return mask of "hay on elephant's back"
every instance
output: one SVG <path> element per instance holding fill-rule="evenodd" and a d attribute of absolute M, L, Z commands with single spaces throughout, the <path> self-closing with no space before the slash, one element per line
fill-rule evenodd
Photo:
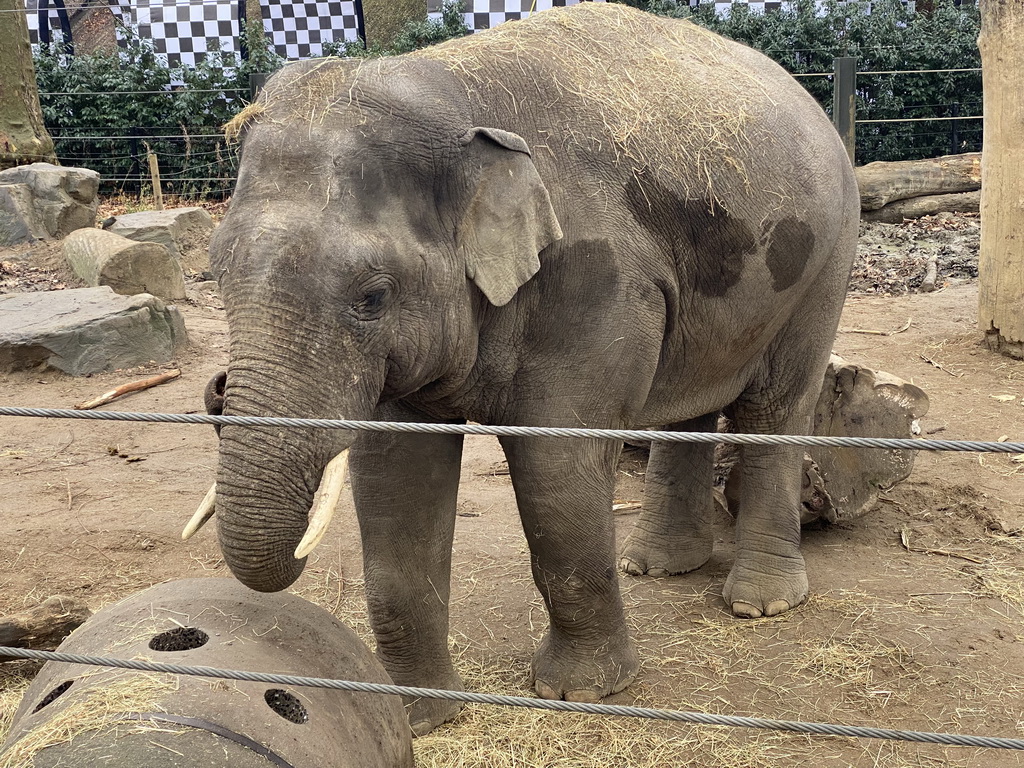
<path fill-rule="evenodd" d="M 637 170 L 705 185 L 710 196 L 727 175 L 748 186 L 744 159 L 750 149 L 751 124 L 772 100 L 756 76 L 738 63 L 732 45 L 720 37 L 689 22 L 662 18 L 613 3 L 583 3 L 568 9 L 555 9 L 475 35 L 409 54 L 442 62 L 465 81 L 471 92 L 479 86 L 508 90 L 501 80 L 522 72 L 524 82 L 547 76 L 558 91 L 574 99 L 603 125 L 604 137 L 579 137 L 568 131 L 570 142 L 610 140 L 618 155 L 629 160 Z M 538 94 L 509 92 L 515 110 Z"/>

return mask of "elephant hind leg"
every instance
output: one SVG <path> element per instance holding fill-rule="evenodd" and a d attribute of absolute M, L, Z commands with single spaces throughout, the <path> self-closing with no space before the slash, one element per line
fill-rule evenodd
<path fill-rule="evenodd" d="M 713 444 L 655 442 L 652 446 L 646 476 L 642 511 L 626 541 L 619 562 L 619 570 L 632 575 L 664 576 L 689 572 L 705 564 L 712 554 L 714 509 L 712 493 Z M 670 425 L 667 429 L 674 431 L 715 431 L 718 414 L 709 414 L 699 418 Z"/>

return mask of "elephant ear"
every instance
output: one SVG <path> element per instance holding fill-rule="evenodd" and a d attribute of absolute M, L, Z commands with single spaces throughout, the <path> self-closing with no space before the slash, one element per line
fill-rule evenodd
<path fill-rule="evenodd" d="M 517 290 L 540 269 L 539 252 L 563 236 L 551 204 L 549 194 L 534 165 L 527 144 L 520 136 L 500 129 L 478 127 L 470 130 L 459 140 L 469 153 L 467 160 L 478 173 L 476 185 L 457 234 L 459 248 L 465 260 L 467 278 L 472 279 L 493 305 L 502 306 L 509 302 Z"/>

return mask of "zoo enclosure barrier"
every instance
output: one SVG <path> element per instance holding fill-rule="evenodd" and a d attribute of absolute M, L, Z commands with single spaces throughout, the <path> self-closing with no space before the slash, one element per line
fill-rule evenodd
<path fill-rule="evenodd" d="M 180 126 L 92 126 L 64 129 L 51 129 L 60 162 L 65 165 L 82 165 L 100 172 L 103 186 L 142 195 L 150 186 L 146 145 L 160 158 L 162 182 L 168 195 L 225 197 L 231 193 L 237 170 L 237 157 L 215 125 L 198 125 L 191 129 Z M 853 160 L 860 126 L 869 126 L 874 133 L 868 137 L 861 131 L 861 155 L 866 141 L 900 145 L 903 159 L 918 159 L 941 152 L 951 154 L 980 149 L 981 135 L 980 94 L 972 101 L 902 106 L 900 117 L 871 118 L 870 97 L 858 93 L 858 79 L 869 77 L 897 79 L 912 76 L 945 76 L 980 73 L 980 68 L 946 69 L 857 71 L 855 57 L 834 58 L 832 72 L 795 73 L 791 76 L 799 80 L 833 78 L 831 109 L 833 121 Z M 216 94 L 226 101 L 255 99 L 269 76 L 263 73 L 251 73 L 248 89 L 197 89 L 181 88 L 159 91 L 112 91 L 40 92 L 41 99 L 99 96 L 159 96 L 178 98 L 194 94 Z M 892 134 L 911 126 L 925 128 L 924 132 Z M 944 113 L 937 116 L 912 116 L 914 111 Z M 868 154 L 865 161 L 876 159 Z M 927 146 L 914 146 L 921 141 Z"/>
<path fill-rule="evenodd" d="M 981 73 L 981 68 L 915 70 L 857 71 L 855 57 L 839 57 L 834 59 L 832 73 L 793 74 L 793 78 L 833 77 L 832 119 L 846 148 L 851 161 L 856 162 L 856 125 L 887 125 L 905 123 L 949 123 L 949 154 L 957 154 L 963 151 L 968 144 L 966 137 L 981 130 L 980 125 L 964 130 L 960 124 L 964 121 L 983 121 L 983 115 L 961 115 L 961 102 L 953 102 L 947 105 L 917 105 L 921 108 L 945 107 L 948 114 L 944 116 L 914 117 L 871 119 L 857 117 L 857 76 L 892 76 L 936 74 Z M 975 140 L 971 144 L 980 144 Z"/>
<path fill-rule="evenodd" d="M 372 693 L 589 714 L 663 720 L 693 724 L 762 729 L 817 735 L 829 735 L 1024 751 L 1023 739 L 942 733 L 722 715 L 698 712 L 562 701 L 275 674 L 167 664 L 0 646 L 0 661 L 19 658 L 173 674 Z M 296 428 L 318 428 L 415 433 L 527 436 L 626 440 L 633 439 L 674 442 L 722 442 L 734 444 L 770 444 L 883 448 L 1006 453 L 1024 453 L 1024 442 L 1007 442 L 753 434 L 501 426 L 470 424 L 442 424 L 236 416 L 99 411 L 0 406 L 0 416 L 168 423 L 257 425 Z"/>
<path fill-rule="evenodd" d="M 462 702 L 553 711 L 659 720 L 693 724 L 781 731 L 823 736 L 829 735 L 996 749 L 1024 750 L 1024 740 L 1020 739 L 842 725 L 827 723 L 777 720 L 767 718 L 721 715 L 692 711 L 669 710 L 618 705 L 596 704 L 383 684 L 191 666 L 43 651 L 0 646 L 0 662 L 11 658 L 30 659 L 218 679 L 226 679 L 298 687 L 310 687 Z"/>

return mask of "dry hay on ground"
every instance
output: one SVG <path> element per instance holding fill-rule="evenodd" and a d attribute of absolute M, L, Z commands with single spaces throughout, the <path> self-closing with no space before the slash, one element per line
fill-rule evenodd
<path fill-rule="evenodd" d="M 55 715 L 22 737 L 0 756 L 0 768 L 26 768 L 32 765 L 33 757 L 46 748 L 69 742 L 78 737 L 118 724 L 131 732 L 154 730 L 168 731 L 166 725 L 142 721 L 126 723 L 123 716 L 134 713 L 160 711 L 158 703 L 168 692 L 177 689 L 176 678 L 133 672 L 124 672 L 109 679 L 104 685 L 71 702 Z"/>

